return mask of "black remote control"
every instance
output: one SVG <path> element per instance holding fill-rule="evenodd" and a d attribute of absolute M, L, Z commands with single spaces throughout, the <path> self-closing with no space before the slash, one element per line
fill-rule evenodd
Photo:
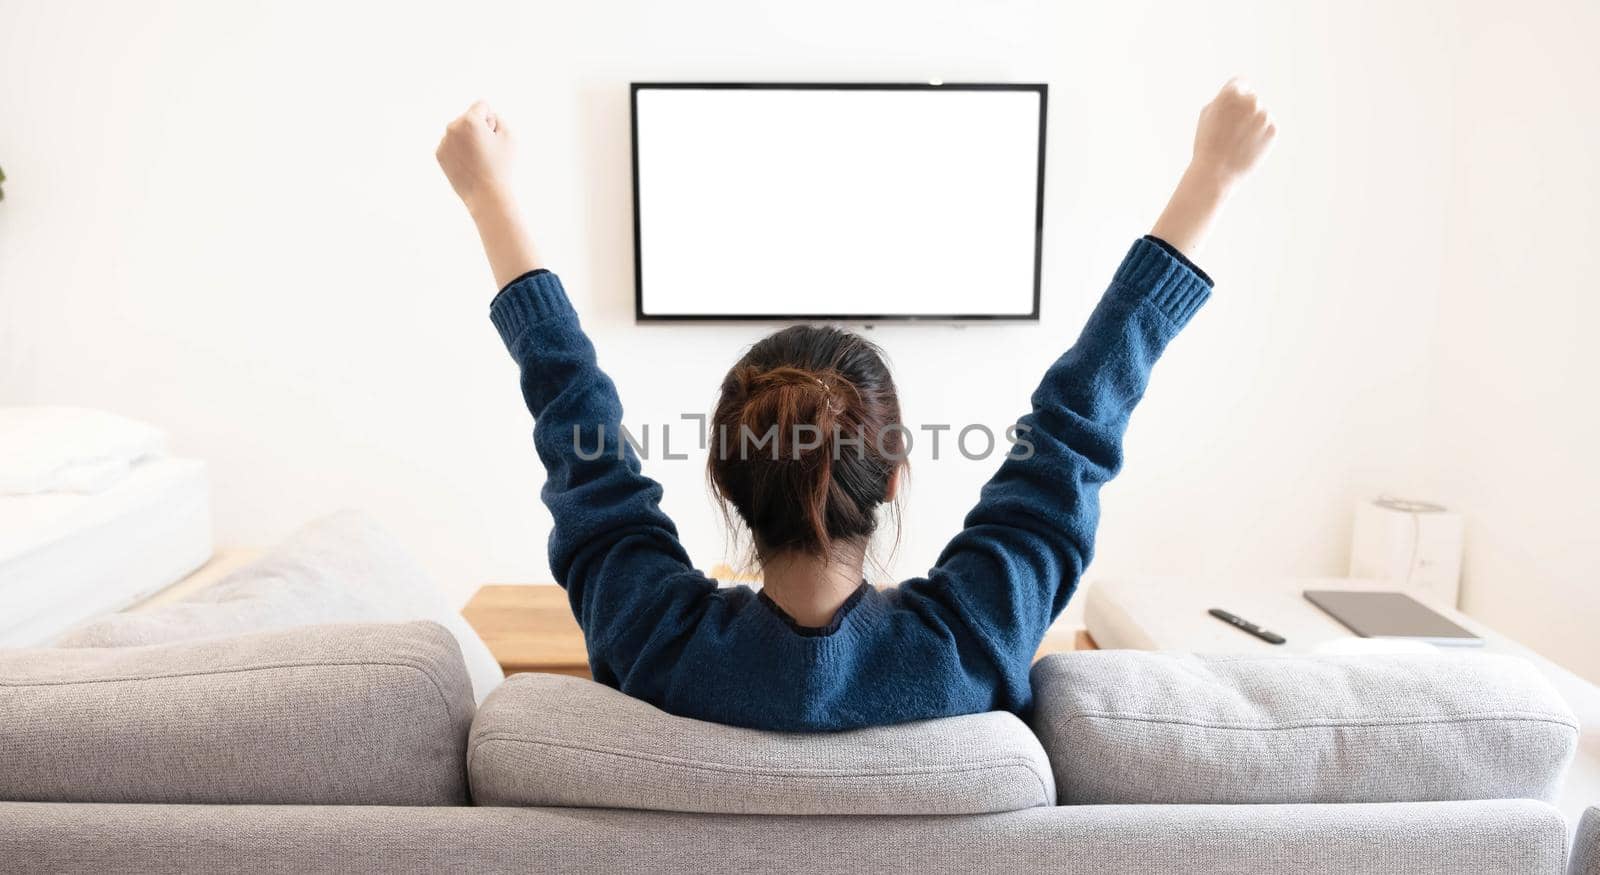
<path fill-rule="evenodd" d="M 1285 643 L 1286 639 L 1282 636 L 1262 628 L 1234 614 L 1219 608 L 1213 608 L 1209 610 L 1209 614 L 1227 623 L 1271 644 L 1280 645 Z"/>

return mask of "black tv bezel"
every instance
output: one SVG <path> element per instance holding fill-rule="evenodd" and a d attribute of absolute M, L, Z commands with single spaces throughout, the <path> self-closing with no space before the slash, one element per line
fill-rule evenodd
<path fill-rule="evenodd" d="M 1034 83 L 781 82 L 631 82 L 629 103 L 631 147 L 635 312 L 635 322 L 970 322 L 1037 322 L 1040 318 L 1048 84 Z M 1027 314 L 784 314 L 645 314 L 643 307 L 643 271 L 642 267 L 639 170 L 638 93 L 642 90 L 735 90 L 942 91 L 1004 91 L 1033 92 L 1039 94 L 1039 110 L 1032 310 Z"/>

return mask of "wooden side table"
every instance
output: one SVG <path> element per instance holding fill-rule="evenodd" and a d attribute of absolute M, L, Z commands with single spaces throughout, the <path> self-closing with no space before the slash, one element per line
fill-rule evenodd
<path fill-rule="evenodd" d="M 586 678 L 591 677 L 582 633 L 574 618 L 565 591 L 557 585 L 487 585 L 480 588 L 462 610 L 463 615 L 482 639 L 507 675 L 522 672 L 563 674 Z"/>
<path fill-rule="evenodd" d="M 475 593 L 461 613 L 484 641 L 507 675 L 522 672 L 538 672 L 590 677 L 586 650 L 581 632 L 573 616 L 564 590 L 554 585 L 485 585 Z M 1097 649 L 1095 643 L 1084 629 L 1059 629 L 1047 634 L 1036 657 L 1056 652 Z"/>

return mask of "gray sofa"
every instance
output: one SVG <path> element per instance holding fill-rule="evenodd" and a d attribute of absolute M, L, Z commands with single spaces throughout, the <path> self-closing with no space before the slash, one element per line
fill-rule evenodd
<path fill-rule="evenodd" d="M 1578 728 L 1564 705 L 1535 672 L 1515 660 L 1480 657 L 1207 658 L 1174 654 L 1091 652 L 1047 657 L 1033 671 L 1038 703 L 1029 723 L 998 713 L 828 735 L 770 734 L 679 719 L 586 680 L 544 675 L 512 676 L 476 708 L 456 640 L 432 622 L 322 626 L 142 647 L 0 652 L 0 871 L 382 871 L 1313 872 L 1562 873 L 1569 863 L 1568 825 L 1548 803 L 1575 748 Z M 1571 871 L 1595 872 L 1600 813 L 1592 810 L 1571 856 Z"/>

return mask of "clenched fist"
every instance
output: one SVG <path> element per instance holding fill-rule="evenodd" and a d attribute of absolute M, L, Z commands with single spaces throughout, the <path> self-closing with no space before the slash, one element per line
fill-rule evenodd
<path fill-rule="evenodd" d="M 1247 84 L 1236 78 L 1225 84 L 1219 93 L 1201 112 L 1195 139 L 1192 166 L 1197 170 L 1214 174 L 1218 182 L 1228 186 L 1245 175 L 1256 165 L 1268 149 L 1277 133 L 1273 118 Z"/>
<path fill-rule="evenodd" d="M 1202 110 L 1194 142 L 1191 162 L 1151 233 L 1191 258 L 1195 257 L 1228 195 L 1237 183 L 1257 165 L 1276 135 L 1276 124 L 1247 85 L 1236 79 L 1226 83 L 1216 97 Z"/>
<path fill-rule="evenodd" d="M 518 277 L 542 265 L 513 196 L 510 177 L 514 154 L 513 138 L 505 123 L 482 101 L 477 101 L 462 115 L 449 124 L 436 150 L 436 158 L 456 193 L 461 197 L 476 225 L 498 287 L 503 288 Z"/>
<path fill-rule="evenodd" d="M 448 124 L 436 151 L 436 158 L 453 188 L 471 210 L 511 200 L 510 177 L 514 154 L 513 138 L 503 119 L 496 116 L 486 102 L 480 100 L 471 105 L 466 112 Z"/>

